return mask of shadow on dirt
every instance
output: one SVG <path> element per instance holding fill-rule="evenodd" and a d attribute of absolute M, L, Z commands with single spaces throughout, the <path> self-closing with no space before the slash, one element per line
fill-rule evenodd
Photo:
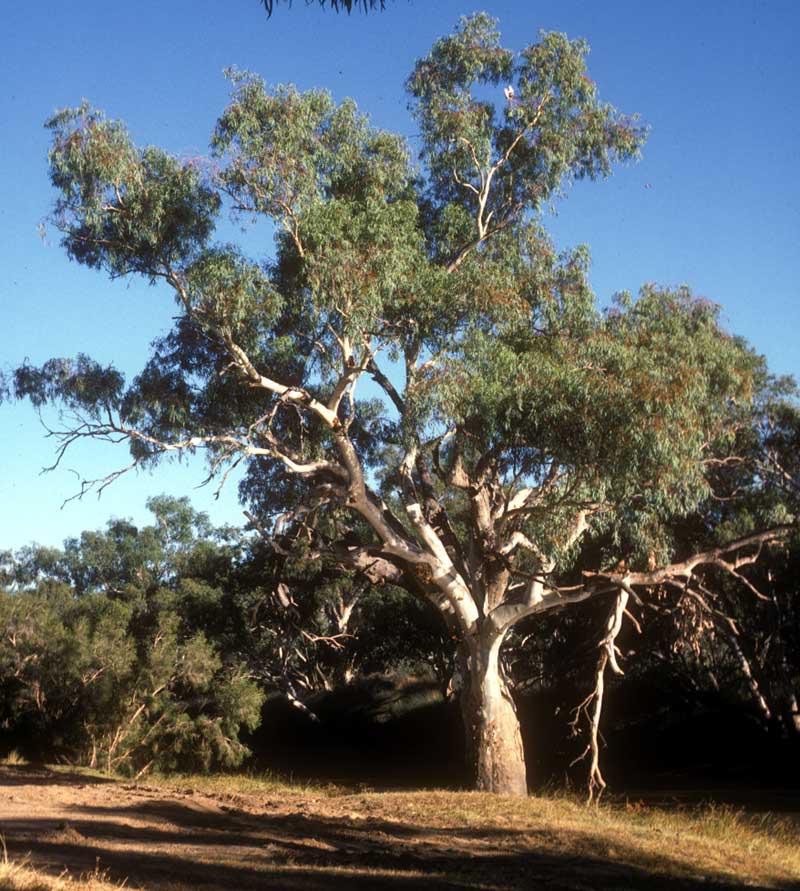
<path fill-rule="evenodd" d="M 752 886 L 673 878 L 661 874 L 671 866 L 668 857 L 653 857 L 651 870 L 627 865 L 628 851 L 622 844 L 609 851 L 608 843 L 580 832 L 580 838 L 569 838 L 569 831 L 499 831 L 494 827 L 473 826 L 443 829 L 419 825 L 398 813 L 396 821 L 360 815 L 328 816 L 301 812 L 314 806 L 297 802 L 297 812 L 253 814 L 207 800 L 146 797 L 122 806 L 72 806 L 68 822 L 25 818 L 0 825 L 12 858 L 28 854 L 34 864 L 59 872 L 66 866 L 73 875 L 92 872 L 98 864 L 112 880 L 159 891 L 179 887 L 217 889 L 285 889 L 289 891 L 337 891 L 347 889 L 446 889 L 489 888 L 500 891 L 529 888 L 576 891 L 580 889 L 660 889 L 678 891 L 698 888 L 741 889 Z M 583 855 L 559 853 L 558 848 L 579 847 Z"/>

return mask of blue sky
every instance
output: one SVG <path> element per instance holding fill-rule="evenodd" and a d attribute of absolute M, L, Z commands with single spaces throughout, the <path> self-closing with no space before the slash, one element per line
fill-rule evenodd
<path fill-rule="evenodd" d="M 376 124 L 414 138 L 415 127 L 407 112 L 403 83 L 414 62 L 463 15 L 483 8 L 499 19 L 505 45 L 517 50 L 536 39 L 539 29 L 563 31 L 590 43 L 589 68 L 603 98 L 627 113 L 639 112 L 652 131 L 641 162 L 621 169 L 607 182 L 577 184 L 547 223 L 558 245 L 589 244 L 593 257 L 592 282 L 601 303 L 619 289 L 637 290 L 644 281 L 691 285 L 695 292 L 724 305 L 725 326 L 749 339 L 777 373 L 800 373 L 800 299 L 800 179 L 798 175 L 800 80 L 794 42 L 800 26 L 800 4 L 795 0 L 647 3 L 636 0 L 474 0 L 389 0 L 385 13 L 339 15 L 295 1 L 291 9 L 281 3 L 268 21 L 257 0 L 139 0 L 135 4 L 85 0 L 72 4 L 7 4 L 0 46 L 0 106 L 5 131 L 0 146 L 0 363 L 6 370 L 27 359 L 36 363 L 82 351 L 134 374 L 146 358 L 148 342 L 168 328 L 173 309 L 169 293 L 136 280 L 109 282 L 102 275 L 68 262 L 51 230 L 43 239 L 36 230 L 52 203 L 46 163 L 47 135 L 41 124 L 57 108 L 86 99 L 127 124 L 136 142 L 158 144 L 179 155 L 201 155 L 229 93 L 221 70 L 231 65 L 258 72 L 270 83 L 293 82 L 301 88 L 326 87 L 339 99 L 351 95 Z M 115 515 L 146 521 L 145 498 L 164 491 L 188 495 L 217 522 L 241 521 L 233 485 L 215 501 L 212 489 L 194 489 L 203 477 L 202 465 L 172 466 L 119 480 L 102 495 L 60 505 L 77 491 L 77 475 L 103 474 L 125 464 L 125 451 L 86 443 L 73 449 L 57 471 L 39 473 L 54 460 L 54 443 L 29 405 L 0 405 L 0 548 L 15 548 L 32 541 L 54 545 Z M 246 245 L 259 256 L 271 252 L 270 240 L 261 232 L 249 235 Z"/>

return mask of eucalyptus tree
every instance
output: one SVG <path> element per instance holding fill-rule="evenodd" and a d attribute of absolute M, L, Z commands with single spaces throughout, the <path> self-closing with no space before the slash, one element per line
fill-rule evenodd
<path fill-rule="evenodd" d="M 693 511 L 709 491 L 709 459 L 729 449 L 736 415 L 749 398 L 762 361 L 719 328 L 716 308 L 688 293 L 646 286 L 636 300 L 623 294 L 609 312 L 598 311 L 587 281 L 587 250 L 558 253 L 541 227 L 542 214 L 574 179 L 604 179 L 616 162 L 636 158 L 646 134 L 638 122 L 602 102 L 585 66 L 587 44 L 550 32 L 516 54 L 502 46 L 493 20 L 482 14 L 467 18 L 416 64 L 406 84 L 421 137 L 420 169 L 413 170 L 403 139 L 372 127 L 349 100 L 337 105 L 327 92 L 267 87 L 257 76 L 231 71 L 232 99 L 215 126 L 209 169 L 152 147 L 136 148 L 123 126 L 85 104 L 53 116 L 50 170 L 58 194 L 54 217 L 69 257 L 112 276 L 141 275 L 174 293 L 179 311 L 173 329 L 154 343 L 150 361 L 128 387 L 118 372 L 81 357 L 16 370 L 16 395 L 60 402 L 67 411 L 60 450 L 87 436 L 127 440 L 134 468 L 180 453 L 206 450 L 213 476 L 241 464 L 253 522 L 279 551 L 302 545 L 310 558 L 333 559 L 372 585 L 398 585 L 436 608 L 459 647 L 465 732 L 478 789 L 525 795 L 526 773 L 518 720 L 498 655 L 509 630 L 520 620 L 598 596 L 608 598 L 610 611 L 592 707 L 587 704 L 595 750 L 604 672 L 619 669 L 615 640 L 629 605 L 662 584 L 686 584 L 708 563 L 738 573 L 774 531 L 756 532 L 700 553 L 675 553 L 669 531 L 676 516 Z M 212 242 L 216 217 L 226 203 L 245 221 L 265 216 L 277 227 L 275 259 L 256 263 L 232 245 Z M 606 542 L 591 573 L 574 569 L 580 548 L 601 537 Z"/>

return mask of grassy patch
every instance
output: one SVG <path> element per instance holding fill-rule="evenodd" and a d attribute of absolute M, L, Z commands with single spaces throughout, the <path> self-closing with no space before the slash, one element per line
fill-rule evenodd
<path fill-rule="evenodd" d="M 616 803 L 588 807 L 579 799 L 563 795 L 510 800 L 476 793 L 424 792 L 349 796 L 347 800 L 351 814 L 369 822 L 391 815 L 403 815 L 397 823 L 436 835 L 442 834 L 473 839 L 476 850 L 483 843 L 512 855 L 525 849 L 589 864 L 607 862 L 630 866 L 643 872 L 686 879 L 698 878 L 782 887 L 800 879 L 800 837 L 796 824 L 763 815 L 751 816 L 733 808 L 710 805 L 692 809 L 671 810 Z"/>
<path fill-rule="evenodd" d="M 211 794 L 259 795 L 271 795 L 278 794 L 328 796 L 347 794 L 353 790 L 330 783 L 319 783 L 309 780 L 298 780 L 289 775 L 271 771 L 245 773 L 219 773 L 203 775 L 193 774 L 150 774 L 139 784 L 145 787 Z"/>
<path fill-rule="evenodd" d="M 159 780 L 164 787 L 234 796 L 242 800 L 279 795 L 301 808 L 310 806 L 313 813 L 346 820 L 352 827 L 363 830 L 376 825 L 409 837 L 414 831 L 421 842 L 427 837 L 467 838 L 491 843 L 492 847 L 511 856 L 525 849 L 590 862 L 609 861 L 652 873 L 688 879 L 702 877 L 725 881 L 734 880 L 777 887 L 800 876 L 800 835 L 796 824 L 764 814 L 750 815 L 739 809 L 711 804 L 698 807 L 662 808 L 627 802 L 612 802 L 588 807 L 579 797 L 564 792 L 516 800 L 470 792 L 432 791 L 404 793 L 355 792 L 344 787 L 294 782 L 289 778 L 268 774 L 166 777 Z"/>
<path fill-rule="evenodd" d="M 274 774 L 148 777 L 146 783 L 117 782 L 72 768 L 30 771 L 7 768 L 14 798 L 40 806 L 52 798 L 54 807 L 39 814 L 41 833 L 33 828 L 27 804 L 19 805 L 17 856 L 31 849 L 31 860 L 15 867 L 6 862 L 0 888 L 18 891 L 107 890 L 107 877 L 159 891 L 262 889 L 293 891 L 340 889 L 452 888 L 512 891 L 525 886 L 632 890 L 706 887 L 791 889 L 800 880 L 800 834 L 796 823 L 721 806 L 667 808 L 622 801 L 587 807 L 581 799 L 561 793 L 514 800 L 465 791 L 379 792 L 294 781 Z M 86 871 L 97 855 L 110 872 L 55 880 L 30 869 L 45 862 L 55 872 L 66 862 L 74 876 Z"/>
<path fill-rule="evenodd" d="M 28 763 L 26 758 L 15 749 L 14 749 L 1 759 L 0 760 L 0 764 L 7 766 L 20 766 Z"/>
<path fill-rule="evenodd" d="M 92 873 L 73 878 L 65 872 L 57 876 L 50 875 L 34 868 L 24 859 L 18 862 L 10 861 L 4 848 L 0 865 L 0 890 L 5 891 L 119 891 L 121 885 L 108 882 L 106 873 L 98 868 Z"/>

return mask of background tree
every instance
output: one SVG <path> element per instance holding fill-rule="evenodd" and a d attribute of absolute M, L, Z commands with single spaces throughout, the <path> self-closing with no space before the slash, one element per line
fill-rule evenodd
<path fill-rule="evenodd" d="M 408 596 L 404 590 L 390 586 L 380 589 L 303 547 L 295 547 L 291 553 L 275 550 L 271 543 L 253 539 L 246 543 L 223 584 L 231 602 L 230 627 L 222 649 L 239 654 L 265 692 L 286 696 L 293 705 L 317 721 L 317 715 L 305 706 L 309 696 L 339 687 L 371 674 L 421 675 L 438 681 L 444 689 L 452 674 L 452 644 L 432 609 Z"/>
<path fill-rule="evenodd" d="M 231 564 L 225 541 L 226 530 L 212 530 L 205 516 L 194 512 L 185 500 L 162 497 L 148 502 L 157 524 L 139 529 L 124 521 L 111 521 L 106 532 L 89 532 L 67 542 L 63 551 L 30 547 L 6 558 L 4 590 L 0 593 L 0 648 L 3 745 L 39 757 L 66 758 L 120 772 L 141 773 L 150 768 L 204 770 L 239 765 L 249 751 L 239 740 L 239 729 L 257 726 L 263 694 L 249 676 L 246 664 L 225 645 L 233 618 L 218 585 L 221 567 Z"/>
<path fill-rule="evenodd" d="M 285 696 L 314 720 L 319 720 L 303 700 L 370 673 L 402 672 L 449 678 L 445 642 L 427 614 L 400 590 L 377 592 L 338 570 L 299 553 L 290 560 L 238 529 L 212 527 L 206 516 L 193 510 L 187 500 L 160 496 L 147 502 L 155 524 L 138 527 L 125 520 L 111 520 L 104 531 L 89 531 L 66 541 L 63 549 L 32 546 L 4 555 L 0 596 L 0 750 L 18 748 L 31 757 L 67 759 L 126 773 L 157 769 L 203 770 L 237 766 L 250 753 L 240 740 L 240 731 L 253 731 L 261 718 L 261 702 L 268 696 Z"/>
<path fill-rule="evenodd" d="M 659 659 L 661 672 L 672 673 L 676 681 L 696 703 L 724 700 L 730 705 L 746 708 L 764 729 L 779 736 L 796 738 L 800 730 L 798 644 L 798 626 L 796 570 L 798 554 L 796 534 L 779 547 L 766 552 L 749 576 L 752 597 L 740 597 L 740 581 L 718 570 L 708 574 L 701 584 L 692 584 L 661 598 L 662 616 L 646 631 L 644 649 Z M 706 524 L 687 524 L 675 535 L 717 543 L 751 532 L 763 515 L 796 514 L 798 492 L 797 453 L 798 416 L 794 383 L 788 380 L 766 381 L 753 405 L 751 422 L 740 426 L 732 453 L 714 459 L 714 495 L 705 506 Z"/>
<path fill-rule="evenodd" d="M 756 531 L 698 551 L 673 536 L 676 518 L 690 514 L 710 495 L 714 456 L 727 455 L 764 367 L 761 359 L 719 327 L 717 308 L 681 290 L 645 286 L 637 300 L 623 294 L 608 313 L 598 312 L 588 285 L 586 249 L 558 254 L 537 219 L 573 179 L 606 177 L 615 161 L 635 158 L 644 139 L 643 128 L 601 101 L 585 67 L 586 43 L 549 33 L 517 54 L 501 47 L 494 21 L 481 14 L 465 20 L 416 64 L 407 85 L 422 134 L 421 172 L 412 170 L 403 140 L 372 128 L 349 100 L 337 106 L 325 92 L 266 87 L 256 76 L 232 72 L 233 97 L 213 132 L 216 172 L 132 143 L 124 128 L 85 105 L 52 118 L 51 180 L 59 193 L 54 216 L 70 258 L 115 276 L 135 273 L 170 286 L 181 312 L 172 331 L 154 344 L 151 360 L 128 388 L 117 372 L 82 357 L 17 370 L 15 395 L 60 402 L 67 412 L 60 451 L 84 437 L 124 438 L 130 443 L 132 467 L 147 466 L 175 453 L 207 450 L 212 475 L 246 464 L 242 491 L 277 554 L 298 546 L 347 568 L 363 583 L 401 588 L 435 608 L 458 643 L 466 740 L 479 789 L 522 795 L 528 789 L 517 716 L 500 663 L 500 647 L 517 622 L 591 598 L 608 600 L 609 615 L 592 697 L 587 702 L 593 782 L 603 785 L 597 762 L 597 727 L 606 669 L 619 670 L 615 641 L 629 606 L 665 586 L 685 586 L 711 565 L 739 577 L 776 530 Z M 249 261 L 234 246 L 211 243 L 215 218 L 226 201 L 245 219 L 263 214 L 278 226 L 276 258 L 267 264 Z M 597 559 L 592 570 L 581 573 L 575 557 L 591 544 Z M 789 519 L 785 511 L 757 516 L 759 528 Z"/>

